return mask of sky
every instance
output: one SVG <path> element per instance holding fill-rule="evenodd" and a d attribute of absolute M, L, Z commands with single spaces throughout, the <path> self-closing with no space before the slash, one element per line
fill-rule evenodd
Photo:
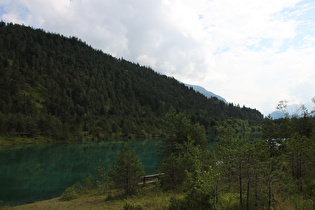
<path fill-rule="evenodd" d="M 225 98 L 228 102 L 257 109 L 266 115 L 274 111 L 280 100 L 287 100 L 291 104 L 309 104 L 315 95 L 315 0 L 155 0 L 7 0 L 0 0 L 0 20 L 26 25 L 35 28 L 41 28 L 48 32 L 58 33 L 67 36 L 75 36 L 93 47 L 118 58 L 122 58 L 141 65 L 150 67 L 156 71 L 188 84 L 198 85 Z"/>

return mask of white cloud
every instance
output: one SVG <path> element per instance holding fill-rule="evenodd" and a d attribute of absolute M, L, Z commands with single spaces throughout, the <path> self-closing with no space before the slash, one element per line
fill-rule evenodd
<path fill-rule="evenodd" d="M 0 8 L 4 10 L 0 14 L 2 19 L 42 28 L 48 31 L 78 37 L 94 47 L 107 53 L 149 66 L 158 71 L 188 83 L 201 85 L 232 102 L 248 105 L 261 111 L 266 114 L 272 111 L 279 100 L 284 99 L 294 102 L 302 103 L 314 96 L 315 85 L 308 78 L 314 74 L 315 59 L 314 31 L 315 21 L 314 15 L 315 3 L 311 0 L 264 0 L 257 1 L 247 0 L 203 0 L 193 1 L 167 0 L 155 1 L 135 0 L 129 1 L 119 0 L 113 1 L 105 0 L 101 1 L 95 0 L 52 0 L 48 1 L 36 0 L 0 0 Z"/>

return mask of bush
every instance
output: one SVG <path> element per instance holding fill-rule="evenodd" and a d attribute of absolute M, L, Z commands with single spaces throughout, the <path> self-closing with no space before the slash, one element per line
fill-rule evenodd
<path fill-rule="evenodd" d="M 125 209 L 123 210 L 142 210 L 143 209 L 141 205 L 139 204 L 134 204 L 126 203 L 123 208 Z"/>
<path fill-rule="evenodd" d="M 90 173 L 88 177 L 84 179 L 84 188 L 88 190 L 90 190 L 94 188 L 95 188 L 95 183 L 93 178 L 91 174 Z"/>
<path fill-rule="evenodd" d="M 186 152 L 182 157 L 183 163 L 186 163 L 186 166 L 191 166 L 186 168 L 186 179 L 184 185 L 186 192 L 184 199 L 180 200 L 175 199 L 171 199 L 171 203 L 170 208 L 173 209 L 209 209 L 213 208 L 218 198 L 218 196 L 215 187 L 215 181 L 217 173 L 213 171 L 212 167 L 207 168 L 203 162 L 204 160 L 203 156 L 204 156 L 203 150 L 201 150 L 198 146 L 194 146 L 193 141 L 188 140 L 188 141 L 184 146 Z"/>
<path fill-rule="evenodd" d="M 199 188 L 194 188 L 189 192 L 187 193 L 184 199 L 185 208 L 188 209 L 210 209 L 214 206 L 217 196 L 215 191 L 214 188 L 206 189 Z"/>
<path fill-rule="evenodd" d="M 194 209 L 211 209 L 214 207 L 217 196 L 214 188 L 212 187 L 206 189 L 203 185 L 199 187 L 195 186 L 190 190 L 185 195 L 184 199 L 179 199 L 172 197 L 171 196 L 169 209 L 174 210 L 188 209 L 186 210 Z"/>
<path fill-rule="evenodd" d="M 161 181 L 161 186 L 166 190 L 179 188 L 185 180 L 186 176 L 185 169 L 183 166 L 183 159 L 180 157 L 172 153 L 165 161 L 160 163 L 159 168 L 160 172 L 164 173 L 164 175 L 160 177 Z"/>
<path fill-rule="evenodd" d="M 170 204 L 169 209 L 172 210 L 178 210 L 185 209 L 184 201 L 182 199 L 178 199 L 172 196 L 170 199 Z"/>
<path fill-rule="evenodd" d="M 60 200 L 65 201 L 67 201 L 72 200 L 76 198 L 85 191 L 85 190 L 80 183 L 81 182 L 78 182 L 76 183 L 70 187 L 66 189 L 64 193 L 61 195 Z"/>
<path fill-rule="evenodd" d="M 101 159 L 99 162 L 99 165 L 96 172 L 96 186 L 104 193 L 111 188 L 110 186 L 111 184 L 110 179 L 108 175 L 109 174 L 105 172 L 105 168 L 103 163 Z"/>

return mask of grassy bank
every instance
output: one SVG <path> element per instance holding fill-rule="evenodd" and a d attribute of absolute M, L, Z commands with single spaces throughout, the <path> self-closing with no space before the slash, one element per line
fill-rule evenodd
<path fill-rule="evenodd" d="M 97 140 L 92 138 L 88 136 L 84 136 L 80 138 L 72 137 L 70 137 L 66 140 L 57 140 L 52 138 L 41 136 L 36 137 L 32 138 L 32 137 L 12 136 L 0 136 L 0 146 L 3 145 L 18 145 L 29 144 L 50 143 L 56 143 L 61 142 L 59 143 L 74 142 L 84 142 L 103 141 L 107 141 L 133 139 L 157 139 L 164 136 L 159 135 L 153 136 L 147 136 L 139 137 L 139 138 L 128 136 L 130 137 L 125 137 L 112 135 L 110 138 L 98 139 Z"/>
<path fill-rule="evenodd" d="M 13 137 L 9 136 L 0 136 L 0 146 L 3 145 L 16 145 L 31 144 L 50 143 L 58 143 L 58 142 L 62 143 L 71 142 L 83 142 L 94 141 L 88 138 L 87 138 L 79 140 L 75 138 L 70 138 L 66 140 L 57 140 L 52 138 L 44 137 L 39 136 L 39 137 L 34 138 L 17 136 Z M 111 140 L 116 140 L 114 139 L 108 139 Z"/>
<path fill-rule="evenodd" d="M 59 142 L 55 140 L 50 138 L 44 137 L 39 137 L 35 138 L 25 137 L 17 136 L 13 137 L 9 136 L 0 136 L 0 145 L 10 145 L 27 144 L 44 143 L 55 142 Z"/>
<path fill-rule="evenodd" d="M 91 190 L 75 199 L 68 201 L 62 201 L 60 197 L 28 204 L 23 205 L 10 208 L 8 209 L 123 209 L 129 207 L 129 209 L 133 208 L 138 209 L 168 209 L 170 197 L 182 197 L 184 194 L 177 194 L 173 191 L 169 192 L 164 192 L 157 187 L 153 186 L 147 186 L 141 189 L 137 195 L 129 196 L 122 196 L 119 192 L 115 195 L 106 193 L 106 194 L 99 193 L 99 190 Z"/>
<path fill-rule="evenodd" d="M 48 200 L 41 201 L 30 204 L 28 204 L 12 207 L 5 206 L 3 209 L 31 210 L 34 209 L 96 209 L 106 209 L 110 210 L 125 209 L 148 209 L 152 210 L 157 209 L 169 209 L 170 201 L 171 197 L 178 198 L 184 198 L 184 192 L 164 191 L 154 185 L 152 186 L 147 186 L 141 190 L 138 194 L 131 196 L 124 196 L 119 192 L 113 196 L 113 193 L 109 194 L 102 194 L 98 189 L 94 190 L 90 190 L 86 193 L 72 200 L 64 201 L 59 197 Z M 275 196 L 276 201 L 274 205 L 272 205 L 272 209 L 280 210 L 285 209 L 308 209 L 312 208 L 312 204 L 308 201 L 302 198 L 290 199 L 285 201 Z M 237 193 L 227 193 L 220 196 L 220 200 L 216 205 L 216 209 L 239 209 L 238 197 Z"/>

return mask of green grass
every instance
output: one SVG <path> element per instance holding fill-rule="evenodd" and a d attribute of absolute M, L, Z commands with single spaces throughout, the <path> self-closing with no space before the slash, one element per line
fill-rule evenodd
<path fill-rule="evenodd" d="M 154 185 L 147 185 L 138 192 L 138 194 L 131 196 L 126 196 L 122 195 L 121 191 L 113 191 L 109 193 L 102 194 L 98 189 L 90 190 L 86 193 L 81 195 L 73 200 L 66 201 L 62 201 L 59 197 L 48 200 L 36 202 L 35 203 L 12 207 L 12 209 L 116 209 L 124 209 L 124 207 L 132 207 L 136 209 L 168 209 L 170 197 L 183 198 L 183 193 L 177 193 L 172 191 L 164 192 Z"/>
<path fill-rule="evenodd" d="M 4 208 L 28 210 L 29 209 L 110 209 L 151 209 L 168 209 L 170 204 L 170 200 L 172 197 L 176 199 L 184 199 L 184 193 L 176 191 L 164 191 L 159 187 L 153 184 L 151 185 L 147 185 L 139 190 L 136 195 L 128 196 L 124 195 L 122 190 L 112 190 L 104 192 L 100 188 L 91 190 L 87 190 L 70 199 L 70 200 L 65 201 L 60 197 L 28 204 L 12 207 L 4 207 Z M 272 209 L 286 210 L 289 209 L 312 209 L 313 205 L 313 201 L 312 200 L 297 196 L 286 200 L 283 200 L 276 196 L 276 202 L 272 205 Z M 239 209 L 239 202 L 236 193 L 225 193 L 220 196 L 218 203 L 216 205 L 216 209 Z"/>
<path fill-rule="evenodd" d="M 21 144 L 29 144 L 34 143 L 40 141 L 41 141 L 41 140 L 33 138 L 17 136 L 0 136 L 0 145 L 4 145 Z"/>
<path fill-rule="evenodd" d="M 227 209 L 225 208 L 232 209 L 238 209 L 239 207 L 239 198 L 237 193 L 225 193 L 221 195 L 217 204 L 216 205 L 216 209 Z"/>
<path fill-rule="evenodd" d="M 11 135 L 7 136 L 0 136 L 0 145 L 21 145 L 30 144 L 43 143 L 58 142 L 57 140 L 47 137 L 40 136 L 32 138 L 30 137 L 14 136 L 10 136 Z"/>

